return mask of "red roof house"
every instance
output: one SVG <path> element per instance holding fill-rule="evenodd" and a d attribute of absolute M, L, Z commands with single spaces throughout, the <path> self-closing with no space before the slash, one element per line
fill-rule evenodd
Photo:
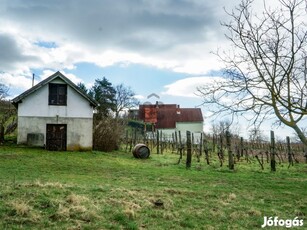
<path fill-rule="evenodd" d="M 139 106 L 139 119 L 145 122 L 145 123 L 149 123 L 153 124 L 155 128 L 159 130 L 163 130 L 163 133 L 167 132 L 171 134 L 172 132 L 177 131 L 185 132 L 186 131 L 190 131 L 195 133 L 199 133 L 203 131 L 203 118 L 202 113 L 200 108 L 180 108 L 179 105 L 173 104 L 161 104 L 155 103 L 157 104 L 144 104 Z"/>

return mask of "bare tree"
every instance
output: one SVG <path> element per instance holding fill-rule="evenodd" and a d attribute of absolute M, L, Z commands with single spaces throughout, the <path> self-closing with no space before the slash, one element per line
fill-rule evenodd
<path fill-rule="evenodd" d="M 1 83 L 0 84 L 0 142 L 1 144 L 4 140 L 4 125 L 5 123 L 10 117 L 13 113 L 14 109 L 10 102 L 4 99 L 8 96 L 8 94 L 9 88 L 5 85 Z"/>
<path fill-rule="evenodd" d="M 221 135 L 225 136 L 226 131 L 228 130 L 233 136 L 233 137 L 237 138 L 239 136 L 240 132 L 240 126 L 237 124 L 235 124 L 229 120 L 222 120 L 217 123 L 212 123 L 211 126 L 211 130 L 214 135 Z"/>
<path fill-rule="evenodd" d="M 225 132 L 230 129 L 231 123 L 231 122 L 227 120 L 223 120 L 216 123 L 212 123 L 211 126 L 212 131 L 214 135 L 221 135 L 219 134 L 225 135 Z"/>
<path fill-rule="evenodd" d="M 302 130 L 302 123 L 306 122 L 307 108 L 307 71 L 306 67 L 307 45 L 307 27 L 306 23 L 307 7 L 307 0 L 279 0 L 279 7 L 274 9 L 267 6 L 268 1 L 264 1 L 263 13 L 259 16 L 253 13 L 253 0 L 244 0 L 232 11 L 227 13 L 231 18 L 230 22 L 221 24 L 228 30 L 226 36 L 233 46 L 229 52 L 216 52 L 218 56 L 225 65 L 225 77 L 221 80 L 217 80 L 212 84 L 201 86 L 198 90 L 204 101 L 204 105 L 215 105 L 211 107 L 215 114 L 229 114 L 233 116 L 251 116 L 250 121 L 255 125 L 260 125 L 265 119 L 273 119 L 280 124 L 290 127 L 295 131 L 302 142 L 307 146 L 307 139 Z"/>
<path fill-rule="evenodd" d="M 8 97 L 8 94 L 9 88 L 5 85 L 1 83 L 0 84 L 0 101 L 4 100 L 7 95 Z"/>
<path fill-rule="evenodd" d="M 254 127 L 248 131 L 249 137 L 249 141 L 256 143 L 262 143 L 266 141 L 267 139 L 268 141 L 268 137 L 267 137 L 264 135 L 262 130 L 258 127 Z"/>
<path fill-rule="evenodd" d="M 135 97 L 134 98 L 135 94 L 130 87 L 127 87 L 122 84 L 120 84 L 115 87 L 116 94 L 115 99 L 116 108 L 115 115 L 117 118 L 121 112 L 125 109 L 129 109 L 139 104 L 139 102 Z"/>

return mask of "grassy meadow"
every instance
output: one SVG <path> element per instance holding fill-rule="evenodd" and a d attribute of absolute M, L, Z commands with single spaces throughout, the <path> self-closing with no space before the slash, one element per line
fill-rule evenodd
<path fill-rule="evenodd" d="M 277 165 L 277 172 L 271 173 L 268 163 L 263 171 L 254 159 L 252 163 L 240 162 L 235 165 L 235 171 L 229 171 L 226 163 L 220 168 L 218 161 L 213 161 L 211 165 L 206 165 L 204 158 L 198 163 L 193 156 L 191 169 L 187 170 L 185 166 L 185 155 L 181 164 L 177 164 L 179 155 L 170 153 L 159 155 L 152 153 L 149 159 L 143 160 L 133 158 L 132 154 L 119 151 L 110 153 L 98 152 L 51 152 L 37 148 L 26 148 L 10 146 L 0 146 L 0 229 L 260 229 L 263 223 L 263 216 L 277 216 L 282 219 L 303 218 L 307 227 L 307 164 L 301 163 L 288 168 L 286 163 Z"/>

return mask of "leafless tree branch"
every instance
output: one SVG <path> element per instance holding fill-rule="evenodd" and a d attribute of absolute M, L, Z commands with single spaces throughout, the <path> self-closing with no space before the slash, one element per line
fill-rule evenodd
<path fill-rule="evenodd" d="M 299 122 L 307 118 L 307 71 L 306 67 L 307 53 L 307 27 L 306 23 L 307 9 L 307 2 L 303 0 L 279 0 L 281 7 L 271 10 L 264 1 L 264 10 L 260 16 L 253 13 L 253 0 L 243 0 L 232 12 L 225 12 L 230 16 L 231 20 L 222 24 L 227 30 L 226 38 L 232 43 L 232 49 L 228 52 L 224 51 L 215 53 L 225 65 L 224 79 L 216 81 L 212 84 L 199 87 L 198 92 L 203 99 L 203 104 L 209 107 L 214 114 L 244 114 L 250 112 L 254 115 L 250 120 L 253 124 L 260 124 L 268 117 L 274 117 L 283 124 L 294 129 L 301 141 L 307 146 L 307 139 Z"/>

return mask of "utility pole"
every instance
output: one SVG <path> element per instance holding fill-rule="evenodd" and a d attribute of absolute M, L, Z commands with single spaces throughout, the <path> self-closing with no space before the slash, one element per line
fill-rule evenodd
<path fill-rule="evenodd" d="M 34 82 L 35 74 L 33 72 L 32 79 L 32 88 L 34 86 Z"/>

